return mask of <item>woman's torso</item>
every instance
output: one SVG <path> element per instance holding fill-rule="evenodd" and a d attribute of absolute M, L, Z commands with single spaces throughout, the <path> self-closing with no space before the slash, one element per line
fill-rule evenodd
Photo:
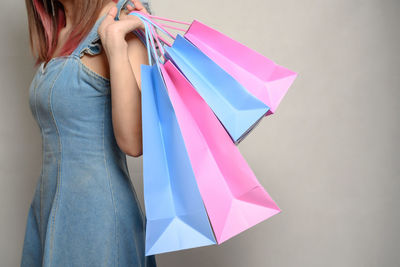
<path fill-rule="evenodd" d="M 71 55 L 52 58 L 46 65 L 42 63 L 37 70 L 29 87 L 29 106 L 41 132 L 43 147 L 42 169 L 32 204 L 32 211 L 37 219 L 45 266 L 53 266 L 53 263 L 62 264 L 93 262 L 101 262 L 107 266 L 155 266 L 154 256 L 144 258 L 145 217 L 130 179 L 125 154 L 118 146 L 113 132 L 111 110 L 111 88 L 109 79 L 93 71 L 80 60 L 85 53 L 96 55 L 101 52 L 97 29 L 102 20 L 103 15 L 96 23 L 89 34 L 78 46 Z M 24 249 L 23 263 L 29 260 L 28 244 Z M 119 5 L 125 4 L 129 0 L 119 0 Z M 27 227 L 27 238 L 31 240 L 30 231 Z"/>

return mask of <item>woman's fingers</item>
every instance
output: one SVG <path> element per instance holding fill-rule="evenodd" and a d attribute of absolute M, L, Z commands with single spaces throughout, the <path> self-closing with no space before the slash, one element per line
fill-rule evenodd
<path fill-rule="evenodd" d="M 140 11 L 144 13 L 149 14 L 147 10 L 139 0 L 131 0 L 131 1 L 134 5 L 134 6 L 133 10 L 130 11 L 136 10 Z"/>
<path fill-rule="evenodd" d="M 115 18 L 117 14 L 118 9 L 117 9 L 116 5 L 113 5 L 109 10 L 107 13 L 107 14 L 102 23 L 104 24 L 102 25 L 108 25 L 114 22 Z"/>
<path fill-rule="evenodd" d="M 98 32 L 101 37 L 103 37 L 105 33 L 104 32 L 107 27 L 115 22 L 115 17 L 117 14 L 118 9 L 117 9 L 116 5 L 113 5 L 109 10 L 106 15 L 102 22 L 99 26 L 98 28 Z"/>
<path fill-rule="evenodd" d="M 121 11 L 119 16 L 119 20 L 115 20 L 116 15 L 118 10 L 115 3 L 109 10 L 106 15 L 102 22 L 98 28 L 98 33 L 102 41 L 103 45 L 107 46 L 107 50 L 110 47 L 114 47 L 122 42 L 124 43 L 126 34 L 135 30 L 139 29 L 146 30 L 142 20 L 138 16 L 132 15 L 127 15 L 131 12 L 138 9 L 132 7 L 128 5 L 126 9 Z M 139 11 L 145 12 L 145 9 L 138 0 L 133 0 L 137 7 L 144 9 Z"/>
<path fill-rule="evenodd" d="M 145 29 L 145 28 L 141 19 L 135 15 L 121 14 L 119 22 L 121 22 L 120 25 L 124 28 L 124 32 L 127 33 L 134 30 L 137 28 Z"/>
<path fill-rule="evenodd" d="M 135 9 L 140 10 L 144 9 L 144 7 L 140 1 L 138 0 L 131 0 L 131 1 L 134 5 Z"/>

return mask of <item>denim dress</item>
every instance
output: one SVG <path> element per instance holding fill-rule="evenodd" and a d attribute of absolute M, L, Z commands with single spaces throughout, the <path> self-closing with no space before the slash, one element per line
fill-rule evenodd
<path fill-rule="evenodd" d="M 31 111 L 40 129 L 42 138 L 42 167 L 27 217 L 25 235 L 22 253 L 21 267 L 62 267 L 119 266 L 123 267 L 156 266 L 155 255 L 145 256 L 145 232 L 146 218 L 139 202 L 128 171 L 126 155 L 118 146 L 113 131 L 111 116 L 111 95 L 110 80 L 94 72 L 84 65 L 80 59 L 85 52 L 94 55 L 102 52 L 97 29 L 104 17 L 97 20 L 94 26 L 86 37 L 70 55 L 52 58 L 46 65 L 42 63 L 37 70 L 29 88 L 29 103 Z M 130 0 L 118 0 L 118 15 L 121 9 Z"/>

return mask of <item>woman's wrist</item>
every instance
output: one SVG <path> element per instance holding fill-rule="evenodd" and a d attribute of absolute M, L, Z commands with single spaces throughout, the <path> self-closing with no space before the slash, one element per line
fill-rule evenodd
<path fill-rule="evenodd" d="M 122 37 L 119 39 L 115 38 L 109 42 L 110 43 L 104 45 L 104 49 L 109 62 L 112 61 L 113 61 L 114 58 L 120 58 L 124 56 L 127 56 L 127 53 L 128 45 L 124 37 Z"/>
<path fill-rule="evenodd" d="M 129 62 L 128 54 L 127 43 L 124 47 L 124 45 L 121 45 L 121 47 L 117 49 L 112 50 L 107 56 L 110 68 L 116 64 L 120 64 L 122 61 L 126 61 Z"/>

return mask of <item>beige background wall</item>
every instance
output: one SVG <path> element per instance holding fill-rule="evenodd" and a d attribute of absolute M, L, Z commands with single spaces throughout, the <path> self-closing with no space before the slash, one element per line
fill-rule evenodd
<path fill-rule="evenodd" d="M 160 267 L 209 266 L 247 267 L 271 266 L 275 267 L 298 266 L 310 267 L 317 266 L 365 267 L 370 266 L 399 266 L 400 262 L 399 161 L 400 121 L 398 117 L 400 106 L 399 40 L 400 2 L 387 0 L 283 1 L 254 0 L 250 1 L 226 0 L 213 1 L 165 0 L 152 0 L 154 14 L 189 21 L 196 18 L 256 50 L 280 64 L 299 72 L 299 76 L 284 99 L 276 114 L 266 119 L 238 146 L 260 181 L 282 209 L 281 213 L 226 242 L 220 246 L 206 247 L 159 255 L 157 260 Z M 0 66 L 1 72 L 0 123 L 0 266 L 18 266 L 21 251 L 27 213 L 41 167 L 41 145 L 40 134 L 28 106 L 28 86 L 34 73 L 33 61 L 28 48 L 27 22 L 24 1 L 2 0 L 0 6 Z M 142 198 L 142 178 L 141 159 L 129 158 L 130 170 L 140 197 Z"/>

